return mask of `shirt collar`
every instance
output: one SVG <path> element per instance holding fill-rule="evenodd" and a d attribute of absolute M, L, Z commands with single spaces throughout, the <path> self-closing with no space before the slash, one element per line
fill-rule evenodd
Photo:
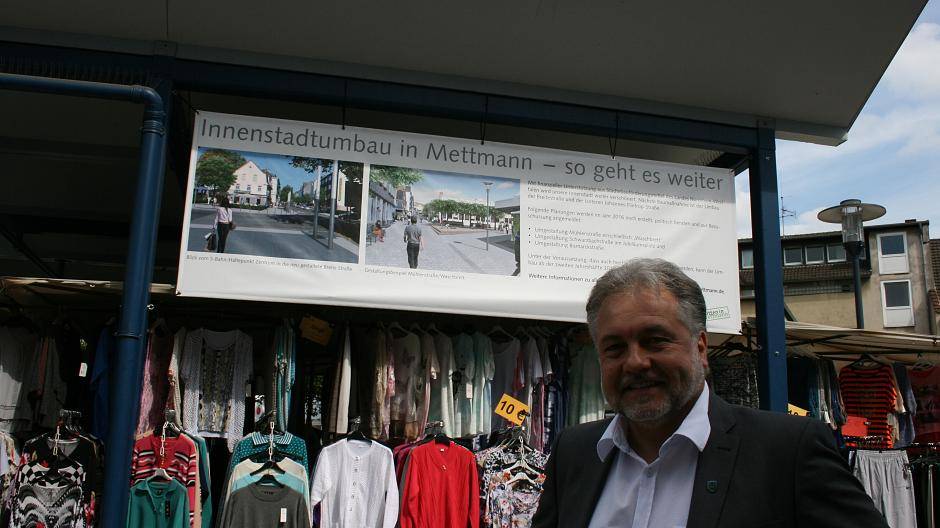
<path fill-rule="evenodd" d="M 138 495 L 146 497 L 154 511 L 157 512 L 157 498 L 154 493 L 153 488 L 157 486 L 161 487 L 165 486 L 163 496 L 171 500 L 177 492 L 177 488 L 172 484 L 176 481 L 171 480 L 164 484 L 156 484 L 152 481 L 148 479 L 144 479 L 141 486 L 136 486 L 133 488 L 133 492 Z"/>
<path fill-rule="evenodd" d="M 709 389 L 706 383 L 691 410 L 677 429 L 664 443 L 663 448 L 673 442 L 673 438 L 680 436 L 684 437 L 691 441 L 700 452 L 704 449 L 710 435 L 711 428 L 708 415 L 709 395 Z M 624 428 L 626 418 L 618 413 L 613 419 L 598 442 L 596 448 L 597 454 L 601 461 L 605 460 L 615 448 L 627 453 L 633 452 L 625 433 Z"/>
<path fill-rule="evenodd" d="M 251 434 L 252 443 L 257 446 L 269 443 L 269 435 L 263 435 L 257 432 Z M 293 436 L 291 433 L 285 433 L 281 435 L 275 434 L 274 444 L 287 445 L 291 443 Z"/>

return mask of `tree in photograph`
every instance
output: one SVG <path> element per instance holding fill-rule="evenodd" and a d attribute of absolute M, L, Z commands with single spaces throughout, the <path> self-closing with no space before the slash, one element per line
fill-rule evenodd
<path fill-rule="evenodd" d="M 246 159 L 236 152 L 218 149 L 214 149 L 204 152 L 197 162 L 196 171 L 196 184 L 217 191 L 227 192 L 236 181 L 235 171 L 246 163 Z"/>
<path fill-rule="evenodd" d="M 433 199 L 424 206 L 423 213 L 425 217 L 432 218 L 439 217 L 440 221 L 445 221 L 449 219 L 454 215 L 458 215 L 458 220 L 461 221 L 474 218 L 477 223 L 493 222 L 495 211 L 493 207 L 481 203 L 439 199 Z"/>
<path fill-rule="evenodd" d="M 292 167 L 299 168 L 309 173 L 316 173 L 318 168 L 320 169 L 322 175 L 332 174 L 333 166 L 333 160 L 314 158 L 310 158 L 295 156 L 291 158 L 290 163 Z"/>
<path fill-rule="evenodd" d="M 292 194 L 296 195 L 291 185 L 280 186 L 279 194 L 279 198 L 280 202 L 284 203 L 288 203 L 288 197 Z"/>
<path fill-rule="evenodd" d="M 370 178 L 387 184 L 392 188 L 397 188 L 415 184 L 423 180 L 423 174 L 420 170 L 409 168 L 388 166 L 376 165 L 371 165 Z"/>

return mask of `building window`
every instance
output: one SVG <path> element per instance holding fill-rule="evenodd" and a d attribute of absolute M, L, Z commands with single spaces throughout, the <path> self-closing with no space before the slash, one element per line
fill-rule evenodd
<path fill-rule="evenodd" d="M 885 327 L 905 327 L 914 326 L 914 322 L 913 309 L 911 300 L 910 281 L 906 280 L 900 281 L 888 281 L 882 282 L 882 297 Z"/>
<path fill-rule="evenodd" d="M 803 262 L 803 252 L 802 247 L 794 247 L 790 248 L 784 248 L 784 261 L 785 265 L 789 266 L 794 265 L 801 265 Z"/>
<path fill-rule="evenodd" d="M 806 249 L 806 264 L 814 264 L 823 263 L 825 260 L 825 246 L 807 246 Z"/>
<path fill-rule="evenodd" d="M 909 273 L 909 268 L 906 248 L 907 246 L 905 233 L 884 233 L 877 236 L 878 244 L 879 274 L 886 274 Z"/>
<path fill-rule="evenodd" d="M 846 260 L 846 256 L 845 247 L 840 243 L 835 244 L 831 244 L 827 245 L 826 249 L 828 262 L 843 262 Z"/>
<path fill-rule="evenodd" d="M 741 269 L 749 269 L 753 268 L 753 249 L 742 249 L 740 253 L 741 261 Z"/>
<path fill-rule="evenodd" d="M 251 186 L 249 183 L 247 186 L 247 192 L 250 193 L 251 193 Z"/>

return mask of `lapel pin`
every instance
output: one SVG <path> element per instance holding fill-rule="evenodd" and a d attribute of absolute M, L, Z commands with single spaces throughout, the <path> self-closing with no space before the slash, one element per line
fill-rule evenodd
<path fill-rule="evenodd" d="M 706 488 L 709 493 L 716 493 L 718 488 L 718 481 L 716 480 L 710 480 L 706 482 Z"/>

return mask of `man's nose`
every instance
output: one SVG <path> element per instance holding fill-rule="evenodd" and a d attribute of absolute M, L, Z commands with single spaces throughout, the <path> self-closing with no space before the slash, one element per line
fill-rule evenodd
<path fill-rule="evenodd" d="M 637 344 L 630 344 L 628 348 L 621 366 L 624 372 L 631 373 L 643 372 L 647 370 L 651 367 L 649 355 L 645 349 Z"/>

